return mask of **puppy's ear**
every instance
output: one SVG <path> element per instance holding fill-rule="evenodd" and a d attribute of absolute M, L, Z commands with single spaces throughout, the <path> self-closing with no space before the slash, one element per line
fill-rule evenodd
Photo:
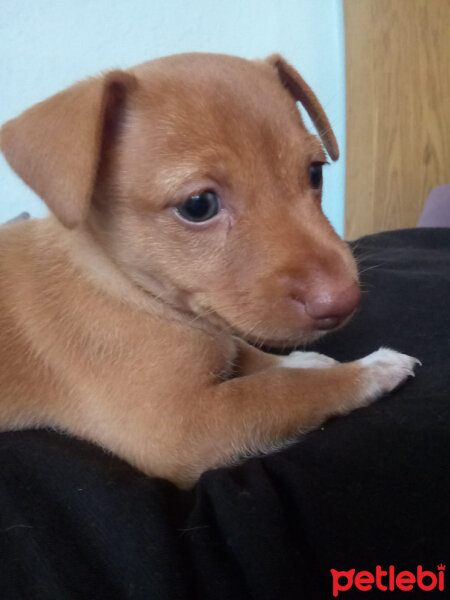
<path fill-rule="evenodd" d="M 275 54 L 268 57 L 266 61 L 276 69 L 279 78 L 284 87 L 288 90 L 296 101 L 300 101 L 305 108 L 314 124 L 325 147 L 329 155 L 335 162 L 339 157 L 339 149 L 337 141 L 326 114 L 313 91 L 294 68 L 280 55 Z"/>
<path fill-rule="evenodd" d="M 1 149 L 13 170 L 42 198 L 50 209 L 66 227 L 73 228 L 80 224 L 88 214 L 103 145 L 105 129 L 115 118 L 126 97 L 127 92 L 137 85 L 135 77 L 124 71 L 112 71 L 102 76 L 82 81 L 32 107 L 3 126 L 0 132 Z"/>

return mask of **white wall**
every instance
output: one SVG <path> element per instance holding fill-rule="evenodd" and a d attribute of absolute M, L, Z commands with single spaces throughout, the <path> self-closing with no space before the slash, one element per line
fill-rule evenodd
<path fill-rule="evenodd" d="M 317 93 L 335 129 L 342 152 L 340 162 L 326 169 L 324 208 L 339 233 L 343 231 L 344 205 L 345 116 L 344 50 L 342 0 L 190 0 L 19 0 L 1 0 L 0 17 L 0 123 L 15 116 L 25 108 L 81 78 L 112 67 L 126 67 L 157 56 L 186 51 L 209 51 L 240 55 L 249 58 L 262 57 L 274 52 L 281 52 L 294 64 Z M 12 172 L 1 157 L 0 162 L 0 223 L 26 209 L 36 217 L 46 213 L 43 204 Z"/>

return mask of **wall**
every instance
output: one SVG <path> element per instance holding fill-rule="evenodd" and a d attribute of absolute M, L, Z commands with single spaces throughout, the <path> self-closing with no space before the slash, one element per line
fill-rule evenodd
<path fill-rule="evenodd" d="M 344 77 L 343 21 L 341 0 L 229 0 L 225 3 L 214 0 L 197 0 L 193 3 L 182 0 L 20 0 L 2 0 L 0 15 L 0 123 L 16 115 L 24 109 L 81 78 L 112 67 L 126 67 L 157 56 L 186 51 L 211 51 L 240 55 L 250 58 L 262 57 L 273 52 L 281 52 L 297 67 L 319 96 L 335 129 L 342 151 L 342 159 L 326 170 L 324 205 L 327 214 L 339 232 L 343 232 L 344 198 L 345 90 Z M 19 181 L 0 158 L 0 223 L 25 209 L 36 217 L 46 212 L 39 199 Z"/>

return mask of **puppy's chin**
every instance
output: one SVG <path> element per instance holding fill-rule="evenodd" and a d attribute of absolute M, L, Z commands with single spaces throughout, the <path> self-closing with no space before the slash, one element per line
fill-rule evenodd
<path fill-rule="evenodd" d="M 306 330 L 299 327 L 294 328 L 279 327 L 275 326 L 262 328 L 253 328 L 246 329 L 223 316 L 213 311 L 209 311 L 207 320 L 214 326 L 224 330 L 228 330 L 230 334 L 240 338 L 253 345 L 258 346 L 264 346 L 277 349 L 300 346 L 310 344 L 320 339 L 329 332 L 315 329 Z"/>
<path fill-rule="evenodd" d="M 258 335 L 252 334 L 247 334 L 244 332 L 235 332 L 235 335 L 243 339 L 249 343 L 258 347 L 263 346 L 273 349 L 283 349 L 309 345 L 318 340 L 328 333 L 327 331 L 310 331 L 306 332 L 298 332 L 281 336 L 271 333 Z"/>
<path fill-rule="evenodd" d="M 261 346 L 275 350 L 279 349 L 294 348 L 311 344 L 319 340 L 325 336 L 337 332 L 346 326 L 356 314 L 357 310 L 355 310 L 337 326 L 328 330 L 311 329 L 307 330 L 297 330 L 278 335 L 270 332 L 255 334 L 255 332 L 247 333 L 244 331 L 236 331 L 235 335 L 243 339 L 252 345 Z"/>

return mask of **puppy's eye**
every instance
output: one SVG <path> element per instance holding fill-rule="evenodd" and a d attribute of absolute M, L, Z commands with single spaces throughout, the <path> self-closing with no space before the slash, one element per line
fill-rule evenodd
<path fill-rule="evenodd" d="M 322 163 L 317 162 L 313 162 L 309 167 L 309 177 L 311 185 L 315 190 L 321 187 L 322 181 Z"/>
<path fill-rule="evenodd" d="M 210 220 L 217 215 L 221 207 L 220 200 L 217 194 L 212 191 L 204 191 L 204 192 L 191 196 L 183 203 L 176 208 L 179 215 L 184 219 L 191 222 L 202 222 Z"/>

